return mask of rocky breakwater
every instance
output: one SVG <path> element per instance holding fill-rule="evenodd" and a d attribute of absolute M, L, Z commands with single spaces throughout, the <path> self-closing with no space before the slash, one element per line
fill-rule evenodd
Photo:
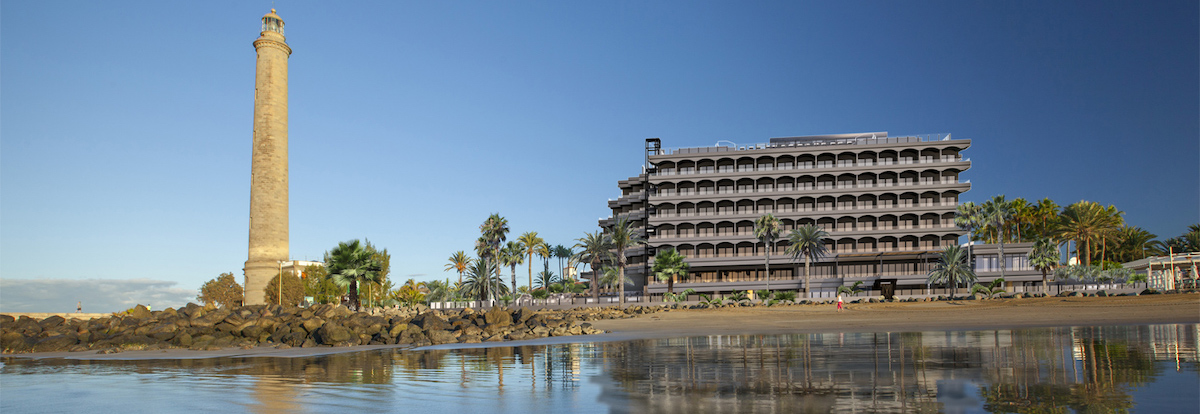
<path fill-rule="evenodd" d="M 493 308 L 486 311 L 470 309 L 456 310 L 396 309 L 355 312 L 341 306 L 323 304 L 305 308 L 259 305 L 231 308 L 213 308 L 190 304 L 185 307 L 152 312 L 140 305 L 128 313 L 87 320 L 71 319 L 55 316 L 39 319 L 0 315 L 0 346 L 4 353 L 79 351 L 119 352 L 123 350 L 147 350 L 177 348 L 211 350 L 232 347 L 272 346 L 277 348 L 400 344 L 416 346 L 532 339 L 554 336 L 585 335 L 605 333 L 592 327 L 587 321 L 630 317 L 660 311 L 661 307 L 599 308 L 579 308 L 567 310 L 542 310 Z"/>

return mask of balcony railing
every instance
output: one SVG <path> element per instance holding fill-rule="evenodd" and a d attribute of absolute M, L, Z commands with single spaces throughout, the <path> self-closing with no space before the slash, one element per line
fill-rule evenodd
<path fill-rule="evenodd" d="M 787 163 L 777 164 L 761 164 L 756 166 L 748 164 L 733 166 L 720 166 L 712 167 L 708 166 L 695 168 L 691 167 L 681 168 L 660 168 L 649 175 L 654 176 L 664 176 L 725 173 L 738 172 L 803 170 L 810 169 L 859 167 L 942 163 L 969 162 L 971 159 L 958 156 L 942 156 L 940 157 L 924 157 L 920 159 L 905 158 L 881 160 L 873 160 L 869 159 L 852 161 L 847 160 L 835 162 L 800 163 L 794 164 Z"/>

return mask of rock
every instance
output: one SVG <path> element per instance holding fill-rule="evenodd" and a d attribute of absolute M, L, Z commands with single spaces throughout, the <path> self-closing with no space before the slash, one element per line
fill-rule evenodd
<path fill-rule="evenodd" d="M 149 309 L 144 306 L 139 304 L 129 311 L 128 316 L 139 319 L 143 319 L 150 318 L 152 314 Z"/>
<path fill-rule="evenodd" d="M 77 338 L 66 335 L 58 335 L 40 339 L 33 347 L 33 352 L 54 352 L 65 351 L 78 343 Z"/>
<path fill-rule="evenodd" d="M 433 312 L 428 312 L 417 316 L 412 321 L 413 324 L 425 331 L 434 330 L 449 330 L 453 328 L 443 319 Z"/>
<path fill-rule="evenodd" d="M 486 323 L 490 325 L 507 326 L 513 324 L 513 319 L 510 313 L 498 307 L 493 307 L 484 315 Z"/>
<path fill-rule="evenodd" d="M 357 335 L 349 329 L 335 323 L 326 323 L 316 331 L 315 336 L 319 343 L 328 345 L 345 342 L 353 340 L 357 341 Z"/>
<path fill-rule="evenodd" d="M 305 341 L 312 340 L 304 334 L 300 332 L 290 332 L 290 333 L 283 335 L 278 342 L 289 345 L 293 347 L 304 347 Z"/>
<path fill-rule="evenodd" d="M 326 321 L 319 317 L 313 316 L 312 318 L 304 320 L 301 324 L 301 326 L 304 330 L 310 334 L 314 334 L 321 327 L 326 324 Z"/>
<path fill-rule="evenodd" d="M 443 344 L 457 342 L 457 338 L 451 331 L 438 329 L 432 329 L 425 332 L 426 335 L 433 344 Z"/>
<path fill-rule="evenodd" d="M 387 335 L 396 338 L 407 329 L 409 325 L 406 323 L 397 323 L 388 330 Z"/>
<path fill-rule="evenodd" d="M 512 318 L 515 323 L 525 323 L 529 318 L 535 314 L 535 312 L 526 307 L 522 307 L 512 314 Z"/>
<path fill-rule="evenodd" d="M 50 329 L 61 325 L 66 321 L 63 317 L 56 315 L 48 317 L 39 322 L 39 324 L 43 330 Z"/>
<path fill-rule="evenodd" d="M 189 347 L 193 344 L 193 339 L 191 335 L 185 332 L 177 334 L 172 340 L 172 344 L 173 343 L 178 346 L 183 347 Z"/>
<path fill-rule="evenodd" d="M 147 335 L 159 341 L 168 341 L 175 337 L 178 330 L 178 327 L 173 323 L 162 323 L 150 329 Z"/>
<path fill-rule="evenodd" d="M 246 327 L 241 330 L 241 334 L 243 337 L 255 339 L 256 340 L 263 335 L 265 331 L 262 327 L 255 325 L 251 325 Z"/>

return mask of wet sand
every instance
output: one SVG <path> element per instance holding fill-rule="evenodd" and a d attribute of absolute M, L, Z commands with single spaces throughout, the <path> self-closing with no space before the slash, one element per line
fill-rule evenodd
<path fill-rule="evenodd" d="M 1122 297 L 1060 297 L 974 301 L 847 304 L 845 312 L 837 313 L 834 305 L 724 308 L 662 312 L 625 319 L 592 321 L 593 326 L 612 332 L 604 335 L 574 336 L 476 344 L 449 344 L 415 349 L 443 349 L 535 345 L 709 335 L 861 332 L 899 332 L 1009 329 L 1064 326 L 1128 325 L 1186 323 L 1200 325 L 1200 294 L 1175 294 Z M 4 358 L 58 358 L 88 360 L 178 359 L 233 357 L 304 357 L 346 352 L 410 347 L 405 345 L 376 345 L 372 346 L 275 349 L 268 347 L 246 349 L 234 348 L 212 351 L 197 351 L 182 349 L 132 351 L 110 354 L 98 354 L 93 351 L 19 354 L 4 354 Z"/>

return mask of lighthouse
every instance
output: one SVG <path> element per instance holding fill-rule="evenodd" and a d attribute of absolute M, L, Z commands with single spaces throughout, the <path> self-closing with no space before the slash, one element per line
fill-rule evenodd
<path fill-rule="evenodd" d="M 289 259 L 288 178 L 288 60 L 292 51 L 285 41 L 283 20 L 273 10 L 263 16 L 260 37 L 252 43 L 257 53 L 253 125 L 253 142 L 248 257 L 244 269 L 245 305 L 265 304 L 265 289 L 271 279 L 279 274 L 281 263 Z"/>

